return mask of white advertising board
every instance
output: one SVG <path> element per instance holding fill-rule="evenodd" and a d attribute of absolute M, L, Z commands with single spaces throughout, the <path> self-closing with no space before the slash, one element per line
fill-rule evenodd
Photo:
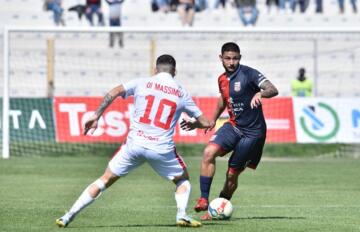
<path fill-rule="evenodd" d="M 329 143 L 360 143 L 360 98 L 355 98 L 293 98 L 293 105 L 296 129 L 297 142 L 302 143 L 316 143 L 320 142 Z"/>

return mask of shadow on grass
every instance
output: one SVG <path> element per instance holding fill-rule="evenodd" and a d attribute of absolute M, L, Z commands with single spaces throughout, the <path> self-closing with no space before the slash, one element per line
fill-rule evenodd
<path fill-rule="evenodd" d="M 180 227 L 174 224 L 131 224 L 129 225 L 103 225 L 85 226 L 73 226 L 67 227 L 67 229 L 71 229 L 71 228 L 75 229 L 84 228 L 147 228 L 166 227 L 170 227 L 168 228 L 175 227 Z M 212 223 L 212 225 L 216 225 L 221 223 L 216 223 L 217 222 L 221 222 L 219 220 L 217 221 L 210 221 L 215 223 Z M 221 224 L 222 227 L 223 226 L 227 224 L 225 224 Z M 187 227 L 185 228 L 189 228 L 191 227 Z M 207 224 L 202 224 L 205 225 Z"/>
<path fill-rule="evenodd" d="M 304 217 L 294 217 L 278 216 L 265 216 L 263 217 L 233 217 L 229 220 L 284 220 L 282 219 L 289 220 L 298 220 L 307 219 Z"/>
<path fill-rule="evenodd" d="M 307 219 L 304 217 L 296 217 L 274 216 L 265 216 L 263 217 L 233 217 L 229 220 L 218 220 L 202 221 L 203 225 L 217 225 L 226 226 L 226 223 L 233 222 L 231 221 L 246 220 L 300 220 Z M 66 229 L 70 229 L 89 228 L 149 228 L 154 227 L 152 228 L 161 227 L 178 227 L 177 225 L 173 224 L 130 224 L 126 225 L 105 225 L 83 226 L 71 226 Z"/>
<path fill-rule="evenodd" d="M 142 228 L 149 227 L 147 228 L 155 227 L 153 228 L 160 227 L 177 227 L 177 225 L 173 224 L 131 224 L 127 225 L 103 225 L 85 226 L 71 226 L 66 229 L 68 229 L 72 228 L 76 229 L 81 228 Z"/>

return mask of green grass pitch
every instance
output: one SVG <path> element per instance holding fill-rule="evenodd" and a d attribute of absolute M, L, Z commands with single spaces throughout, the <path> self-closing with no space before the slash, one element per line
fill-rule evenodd
<path fill-rule="evenodd" d="M 126 177 L 121 179 L 90 206 L 80 213 L 70 226 L 64 230 L 75 231 L 169 231 L 192 230 L 209 232 L 214 231 L 317 231 L 360 231 L 360 159 L 330 158 L 273 159 L 265 158 L 256 171 L 248 170 L 240 176 L 238 189 L 232 200 L 235 209 L 231 220 L 204 222 L 202 228 L 179 228 L 174 226 L 176 210 L 174 196 L 174 185 L 155 174 L 148 165 L 144 165 Z M 107 157 L 84 156 L 64 157 L 13 157 L 9 160 L 0 160 L 0 231 L 60 231 L 54 223 L 56 218 L 62 215 L 71 205 L 87 185 L 101 174 L 108 161 Z M 193 189 L 189 205 L 188 213 L 199 219 L 200 215 L 191 210 L 199 193 L 199 184 L 198 179 L 200 159 L 198 155 L 184 157 L 189 169 Z M 217 171 L 212 187 L 211 198 L 216 197 L 222 187 L 227 160 L 217 160 Z"/>

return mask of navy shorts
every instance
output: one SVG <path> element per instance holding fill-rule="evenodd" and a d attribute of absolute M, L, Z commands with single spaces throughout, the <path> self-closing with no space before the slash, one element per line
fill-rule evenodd
<path fill-rule="evenodd" d="M 256 169 L 257 166 L 261 159 L 263 147 L 265 142 L 265 138 L 251 138 L 247 137 L 240 132 L 240 130 L 234 127 L 230 123 L 226 123 L 218 130 L 210 141 L 210 143 L 215 144 L 227 153 L 233 151 L 229 159 L 228 164 L 229 168 L 237 170 L 241 170 L 247 167 L 251 168 Z"/>

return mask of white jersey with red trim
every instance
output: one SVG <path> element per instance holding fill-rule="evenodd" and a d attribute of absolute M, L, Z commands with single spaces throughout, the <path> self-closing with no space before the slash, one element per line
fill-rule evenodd
<path fill-rule="evenodd" d="M 169 73 L 163 72 L 149 78 L 136 79 L 127 83 L 123 84 L 126 91 L 125 97 L 134 95 L 134 109 L 131 116 L 130 123 L 130 131 L 127 140 L 130 143 L 134 144 L 162 153 L 166 153 L 174 149 L 175 145 L 173 139 L 176 124 L 182 112 L 186 113 L 191 117 L 199 117 L 202 113 L 187 92 L 176 81 Z"/>

